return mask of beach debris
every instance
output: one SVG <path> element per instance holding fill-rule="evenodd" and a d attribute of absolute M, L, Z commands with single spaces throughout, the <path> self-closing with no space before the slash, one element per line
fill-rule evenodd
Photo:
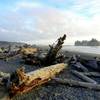
<path fill-rule="evenodd" d="M 10 74 L 9 73 L 5 73 L 1 71 L 0 70 L 0 75 L 1 79 L 3 77 L 10 77 Z"/>
<path fill-rule="evenodd" d="M 38 53 L 38 49 L 37 48 L 29 47 L 24 48 L 26 47 L 22 47 L 20 50 L 20 51 L 22 54 L 27 56 L 27 55 L 36 53 L 37 51 Z"/>
<path fill-rule="evenodd" d="M 43 57 L 39 57 L 40 53 L 40 52 L 38 52 L 39 54 L 38 53 L 36 57 L 34 54 L 28 54 L 26 58 L 24 59 L 26 63 L 31 64 L 44 65 L 46 66 L 54 64 L 58 62 L 58 63 L 62 63 L 64 60 L 64 56 L 62 54 L 58 53 L 62 47 L 63 44 L 65 39 L 66 39 L 66 35 L 65 33 L 62 37 L 58 38 L 58 39 L 55 44 L 54 42 L 52 45 L 49 45 L 50 48 L 46 54 L 45 57 L 41 58 Z"/>
<path fill-rule="evenodd" d="M 88 72 L 88 70 L 81 62 L 82 58 L 81 60 L 80 55 L 74 55 L 69 59 L 68 63 L 69 61 L 69 65 L 74 67 L 78 69 L 80 69 L 85 72 Z"/>
<path fill-rule="evenodd" d="M 9 51 L 1 53 L 0 54 L 0 59 L 5 60 L 3 61 L 7 61 L 20 55 L 20 54 L 19 50 L 15 50 L 17 51 L 11 51 L 7 52 Z"/>
<path fill-rule="evenodd" d="M 96 77 L 100 77 L 100 73 L 98 72 L 79 72 L 87 76 L 89 76 L 92 77 L 90 76 Z"/>
<path fill-rule="evenodd" d="M 6 85 L 8 81 L 9 76 L 10 78 L 10 73 L 7 73 L 0 71 L 0 85 L 5 86 L 6 86 Z"/>
<path fill-rule="evenodd" d="M 99 68 L 100 64 L 100 59 L 96 57 L 91 58 L 93 59 L 82 59 L 81 57 L 81 61 L 82 65 L 90 69 L 92 69 L 96 71 L 100 71 L 100 66 Z"/>
<path fill-rule="evenodd" d="M 27 92 L 35 87 L 45 83 L 49 81 L 53 78 L 54 78 L 56 74 L 58 74 L 66 68 L 67 64 L 61 63 L 60 64 L 52 65 L 47 67 L 41 68 L 37 70 L 27 73 L 26 74 L 23 67 L 22 67 L 16 70 L 16 72 L 11 75 L 9 89 L 10 96 L 13 96 L 17 94 L 22 94 L 26 92 Z"/>
<path fill-rule="evenodd" d="M 46 56 L 44 60 L 44 64 L 47 65 L 53 64 L 54 60 L 55 62 L 57 58 L 61 59 L 62 62 L 63 56 L 61 56 L 57 57 L 57 55 L 60 49 L 61 49 L 65 39 L 66 39 L 66 34 L 64 34 L 62 38 L 61 36 L 57 41 L 57 44 L 49 45 L 50 48 L 49 51 Z"/>
<path fill-rule="evenodd" d="M 23 61 L 27 64 L 39 64 L 37 62 L 39 61 L 35 59 L 38 57 L 35 57 L 35 54 L 39 52 L 38 48 L 28 47 L 24 47 L 22 48 L 21 48 L 20 52 L 22 56 Z"/>
<path fill-rule="evenodd" d="M 73 86 L 82 87 L 90 89 L 99 90 L 100 92 L 100 84 L 95 84 L 88 82 L 83 82 L 71 79 L 66 79 L 56 78 L 51 79 L 60 84 L 61 84 Z"/>
<path fill-rule="evenodd" d="M 82 73 L 75 70 L 71 70 L 72 74 L 73 74 L 85 81 L 88 82 L 95 84 L 96 84 L 98 83 L 94 80 L 90 78 Z"/>

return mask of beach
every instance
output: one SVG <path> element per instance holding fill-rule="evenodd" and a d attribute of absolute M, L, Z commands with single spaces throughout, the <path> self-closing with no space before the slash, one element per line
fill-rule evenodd
<path fill-rule="evenodd" d="M 22 95 L 18 95 L 13 98 L 13 100 L 100 100 L 100 91 L 92 90 L 80 87 L 72 87 L 68 85 L 54 84 L 50 85 L 52 84 L 47 83 L 43 85 L 42 85 L 38 87 L 37 87 L 31 91 Z M 11 73 L 15 71 L 17 67 L 24 66 L 26 70 L 26 72 L 28 72 L 33 71 L 40 68 L 39 66 L 29 65 L 23 64 L 25 63 L 20 62 L 21 60 L 21 58 L 15 58 L 13 59 L 12 59 L 7 62 L 0 60 L 0 71 Z M 62 78 L 66 78 L 70 79 L 81 80 L 70 73 L 71 68 L 70 65 L 68 69 L 66 69 L 58 75 L 57 76 L 57 77 Z M 6 90 L 2 87 L 1 89 L 0 87 L 0 100 L 6 100 L 8 96 L 8 94 Z M 66 51 L 64 50 L 65 51 L 61 51 L 65 56 L 70 57 L 74 54 L 79 54 L 83 57 L 87 58 L 87 56 L 82 53 Z M 89 56 L 88 54 L 88 59 L 92 59 L 90 58 L 95 56 L 93 55 Z M 99 82 L 100 80 L 99 78 L 95 78 L 95 80 Z M 65 60 L 65 63 L 67 63 L 67 60 Z"/>

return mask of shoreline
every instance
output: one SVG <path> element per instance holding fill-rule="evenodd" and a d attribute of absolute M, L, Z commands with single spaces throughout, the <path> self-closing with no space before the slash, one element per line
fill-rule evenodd
<path fill-rule="evenodd" d="M 76 51 L 62 50 L 62 52 L 64 52 L 67 56 L 71 57 L 69 56 L 75 55 L 79 55 L 84 58 L 84 57 L 88 59 L 90 59 L 96 57 L 100 58 L 100 54 L 89 53 L 85 53 Z"/>

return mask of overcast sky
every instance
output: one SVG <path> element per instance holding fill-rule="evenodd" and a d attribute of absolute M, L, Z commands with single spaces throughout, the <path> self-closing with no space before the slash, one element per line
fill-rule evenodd
<path fill-rule="evenodd" d="M 22 41 L 35 44 L 35 43 L 40 44 L 49 44 L 55 41 L 58 37 L 64 35 L 62 34 L 66 34 L 67 36 L 67 38 L 65 44 L 73 44 L 75 40 L 88 40 L 92 38 L 96 38 L 96 39 L 100 40 L 100 0 L 0 0 L 0 40 L 5 41 Z"/>

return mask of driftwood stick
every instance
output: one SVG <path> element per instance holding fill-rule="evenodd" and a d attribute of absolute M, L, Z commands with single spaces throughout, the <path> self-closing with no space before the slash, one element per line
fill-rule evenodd
<path fill-rule="evenodd" d="M 84 80 L 84 81 L 96 84 L 98 83 L 96 81 L 92 79 L 87 76 L 84 75 L 84 74 L 74 70 L 71 71 L 72 73 L 73 74 Z"/>
<path fill-rule="evenodd" d="M 20 57 L 21 54 L 15 54 L 17 55 L 7 56 L 5 58 L 6 61 L 13 59 L 17 57 Z"/>
<path fill-rule="evenodd" d="M 53 78 L 54 81 L 61 84 L 73 86 L 83 87 L 96 90 L 100 90 L 100 84 L 95 84 L 86 82 L 82 82 L 70 79 L 65 79 L 57 78 Z"/>
<path fill-rule="evenodd" d="M 4 85 L 2 82 L 3 78 L 0 78 L 0 85 Z"/>
<path fill-rule="evenodd" d="M 77 62 L 76 65 L 76 67 L 81 69 L 85 72 L 88 72 L 88 69 L 79 62 Z"/>
<path fill-rule="evenodd" d="M 83 74 L 87 76 L 100 77 L 100 73 L 96 72 L 80 72 Z"/>

